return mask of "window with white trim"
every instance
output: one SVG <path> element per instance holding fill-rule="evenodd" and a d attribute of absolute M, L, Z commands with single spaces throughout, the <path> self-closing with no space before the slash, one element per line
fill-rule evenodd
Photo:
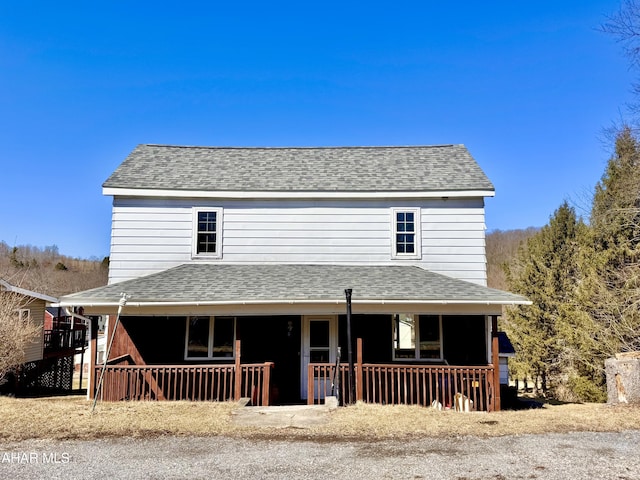
<path fill-rule="evenodd" d="M 442 343 L 442 319 L 441 315 L 394 314 L 393 317 L 393 360 L 407 360 L 440 361 L 443 359 Z"/>
<path fill-rule="evenodd" d="M 235 317 L 214 316 L 192 316 L 187 318 L 185 346 L 185 360 L 194 360 L 231 359 L 235 357 L 234 344 L 235 346 Z"/>
<path fill-rule="evenodd" d="M 18 317 L 20 321 L 26 322 L 26 321 L 30 320 L 31 315 L 30 313 L 30 309 L 18 309 L 16 312 Z"/>
<path fill-rule="evenodd" d="M 420 208 L 392 208 L 392 230 L 393 234 L 392 243 L 392 258 L 420 258 L 421 254 L 420 231 Z"/>
<path fill-rule="evenodd" d="M 221 258 L 222 219 L 222 208 L 194 208 L 193 213 L 193 256 L 213 258 Z"/>

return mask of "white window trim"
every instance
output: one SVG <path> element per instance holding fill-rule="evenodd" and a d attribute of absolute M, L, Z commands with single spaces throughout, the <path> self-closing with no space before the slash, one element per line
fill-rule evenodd
<path fill-rule="evenodd" d="M 421 259 L 421 209 L 418 207 L 393 207 L 391 210 L 391 242 L 392 246 L 391 255 L 391 259 Z M 408 213 L 406 212 L 414 213 L 415 235 L 415 253 L 397 253 L 397 223 L 396 219 L 397 213 Z"/>
<path fill-rule="evenodd" d="M 236 332 L 237 318 L 233 316 L 233 331 L 232 356 L 228 357 L 226 356 L 220 357 L 211 355 L 213 351 L 214 328 L 215 316 L 209 316 L 209 327 L 208 350 L 209 355 L 193 357 L 188 356 L 188 347 L 189 337 L 190 319 L 193 317 L 187 317 L 186 320 L 185 343 L 184 358 L 185 360 L 194 361 L 221 360 L 234 360 L 236 355 L 235 347 L 236 341 Z"/>
<path fill-rule="evenodd" d="M 440 354 L 439 358 L 420 358 L 420 341 L 419 320 L 415 324 L 415 334 L 417 339 L 415 343 L 414 358 L 396 358 L 396 348 L 394 344 L 395 340 L 395 317 L 397 314 L 391 315 L 392 327 L 392 357 L 393 361 L 398 361 L 425 362 L 423 363 L 435 362 L 440 363 L 444 361 L 443 350 L 443 339 L 442 318 L 442 314 L 422 314 L 425 315 L 437 316 L 439 320 L 439 332 Z M 421 314 L 420 314 L 412 314 L 417 321 Z"/>
<path fill-rule="evenodd" d="M 192 259 L 200 258 L 213 259 L 222 258 L 222 245 L 223 223 L 223 209 L 220 207 L 193 207 L 192 212 Z M 216 253 L 198 253 L 198 214 L 201 212 L 216 212 Z"/>
<path fill-rule="evenodd" d="M 19 320 L 31 320 L 31 316 L 30 309 L 26 308 L 21 308 L 17 310 L 16 310 Z"/>

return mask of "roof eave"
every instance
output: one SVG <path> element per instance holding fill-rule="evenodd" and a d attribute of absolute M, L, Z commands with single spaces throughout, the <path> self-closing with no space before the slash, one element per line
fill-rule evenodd
<path fill-rule="evenodd" d="M 293 305 L 298 304 L 302 305 L 317 304 L 345 304 L 345 299 L 297 299 L 285 300 L 280 299 L 276 300 L 254 300 L 204 301 L 127 301 L 126 307 L 173 307 L 225 306 L 232 305 L 236 306 L 249 305 Z M 409 299 L 356 299 L 351 302 L 356 305 L 403 305 L 407 304 L 430 305 L 466 305 L 493 306 L 532 305 L 531 301 L 515 299 L 511 300 L 492 300 L 444 299 L 424 300 L 407 298 Z M 120 306 L 120 300 L 93 300 L 80 298 L 62 299 L 51 306 L 56 307 L 65 307 L 82 306 L 94 308 L 99 307 L 116 307 Z"/>
<path fill-rule="evenodd" d="M 214 191 L 198 190 L 127 188 L 108 186 L 103 186 L 103 195 L 107 196 L 138 197 L 185 198 L 217 198 L 240 199 L 309 199 L 314 198 L 333 199 L 408 198 L 457 198 L 494 197 L 496 192 L 493 188 L 465 190 L 419 191 Z"/>

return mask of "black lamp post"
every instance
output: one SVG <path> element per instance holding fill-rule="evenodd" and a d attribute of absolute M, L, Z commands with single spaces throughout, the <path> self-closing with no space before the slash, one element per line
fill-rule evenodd
<path fill-rule="evenodd" d="M 354 384 L 354 367 L 352 351 L 351 326 L 351 307 L 352 289 L 345 289 L 346 303 L 347 338 L 348 354 L 348 362 L 349 366 L 348 375 L 348 397 L 345 403 L 352 404 L 355 397 Z"/>

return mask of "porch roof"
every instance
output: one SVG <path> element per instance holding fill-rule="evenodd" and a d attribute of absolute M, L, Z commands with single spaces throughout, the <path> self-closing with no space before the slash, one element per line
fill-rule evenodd
<path fill-rule="evenodd" d="M 363 266 L 331 265 L 264 265 L 185 264 L 155 274 L 64 296 L 57 305 L 62 306 L 76 306 L 109 307 L 118 306 L 123 293 L 127 293 L 127 305 L 134 306 L 281 304 L 316 303 L 345 303 L 345 288 L 353 289 L 353 303 L 375 303 L 388 304 L 399 303 L 509 305 L 530 303 L 525 297 L 437 274 L 415 266 Z"/>

